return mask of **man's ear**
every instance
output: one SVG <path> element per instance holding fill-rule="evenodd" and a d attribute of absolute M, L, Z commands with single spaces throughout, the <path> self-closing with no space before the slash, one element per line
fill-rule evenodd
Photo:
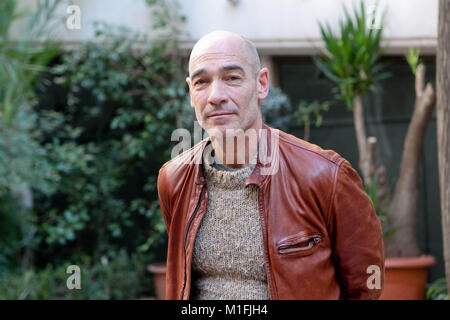
<path fill-rule="evenodd" d="M 196 108 L 195 107 L 193 104 L 191 90 L 191 82 L 190 77 L 186 77 L 186 81 L 188 85 L 189 88 L 190 102 L 192 108 Z"/>
<path fill-rule="evenodd" d="M 269 90 L 269 73 L 268 69 L 264 67 L 258 72 L 257 79 L 257 85 L 258 99 L 261 100 L 265 99 L 267 97 Z"/>

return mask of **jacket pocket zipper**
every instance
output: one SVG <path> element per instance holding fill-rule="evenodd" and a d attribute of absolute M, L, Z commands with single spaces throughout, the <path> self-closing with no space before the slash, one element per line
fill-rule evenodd
<path fill-rule="evenodd" d="M 321 241 L 321 239 L 318 235 L 314 235 L 308 239 L 302 240 L 297 242 L 291 243 L 284 245 L 279 246 L 277 251 L 281 254 L 293 254 L 305 252 L 309 251 L 311 249 Z"/>
<path fill-rule="evenodd" d="M 184 239 L 184 246 L 185 260 L 185 264 L 186 266 L 186 261 L 187 241 L 187 237 L 190 226 L 200 206 L 203 196 L 205 188 L 203 185 L 201 192 L 199 200 L 195 208 L 193 213 L 188 221 L 188 223 L 186 229 Z M 184 284 L 183 289 L 180 296 L 180 300 L 183 300 L 183 297 L 186 285 L 186 269 L 185 271 Z"/>

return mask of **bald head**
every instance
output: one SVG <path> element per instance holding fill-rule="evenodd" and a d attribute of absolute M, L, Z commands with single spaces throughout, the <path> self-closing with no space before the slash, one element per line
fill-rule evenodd
<path fill-rule="evenodd" d="M 193 71 L 192 69 L 193 63 L 199 59 L 202 59 L 204 55 L 207 55 L 211 53 L 217 53 L 241 55 L 244 60 L 250 65 L 254 75 L 256 75 L 261 68 L 260 59 L 255 45 L 249 40 L 237 34 L 228 31 L 218 30 L 219 31 L 214 31 L 202 37 L 194 46 L 191 52 L 189 63 L 189 72 L 191 76 Z"/>
<path fill-rule="evenodd" d="M 240 129 L 244 130 L 251 129 L 260 129 L 262 125 L 262 117 L 259 103 L 267 96 L 269 88 L 269 74 L 267 68 L 261 68 L 258 54 L 255 47 L 251 42 L 239 35 L 225 31 L 214 31 L 201 38 L 195 45 L 192 50 L 189 62 L 189 75 L 186 79 L 191 99 L 191 107 L 195 109 L 197 120 L 210 136 L 225 137 L 229 129 L 233 131 Z"/>

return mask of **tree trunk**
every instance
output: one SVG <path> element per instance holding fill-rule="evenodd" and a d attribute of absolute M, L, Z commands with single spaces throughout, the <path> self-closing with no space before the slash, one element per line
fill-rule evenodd
<path fill-rule="evenodd" d="M 310 122 L 309 118 L 305 121 L 304 128 L 304 139 L 302 140 L 309 141 L 310 135 Z"/>
<path fill-rule="evenodd" d="M 378 214 L 384 213 L 389 199 L 390 194 L 390 190 L 389 183 L 386 170 L 384 166 L 377 164 L 376 155 L 376 151 L 377 137 L 367 137 L 367 154 L 368 170 L 368 174 L 371 180 L 375 180 L 376 186 L 376 209 Z"/>
<path fill-rule="evenodd" d="M 355 95 L 353 108 L 353 112 L 355 131 L 356 136 L 359 155 L 359 166 L 363 179 L 363 181 L 366 187 L 370 187 L 371 183 L 372 177 L 370 173 L 370 161 L 368 153 L 366 133 L 365 125 L 364 121 L 363 104 L 362 97 L 359 95 Z"/>
<path fill-rule="evenodd" d="M 447 281 L 447 286 L 450 292 L 450 133 L 450 40 L 450 0 L 440 0 L 439 5 L 438 43 L 436 67 L 437 73 L 437 129 L 438 147 L 439 181 L 440 185 L 441 207 L 443 242 L 443 247 L 445 263 L 445 270 Z"/>
<path fill-rule="evenodd" d="M 391 211 L 390 222 L 393 227 L 398 227 L 399 229 L 391 238 L 387 239 L 387 255 L 397 257 L 418 256 L 420 252 L 417 240 L 417 224 L 419 185 L 420 162 L 425 134 L 435 103 L 435 92 L 429 83 L 424 90 L 425 67 L 422 63 L 417 67 L 416 78 L 416 98 L 413 115 L 409 125 L 403 148 L 399 177 L 396 183 L 393 197 L 390 208 Z"/>

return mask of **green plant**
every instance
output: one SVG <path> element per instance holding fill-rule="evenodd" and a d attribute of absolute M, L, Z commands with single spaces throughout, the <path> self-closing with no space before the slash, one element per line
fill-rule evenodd
<path fill-rule="evenodd" d="M 380 61 L 385 49 L 380 46 L 385 11 L 381 18 L 381 25 L 377 28 L 373 28 L 378 9 L 376 9 L 368 27 L 365 11 L 364 1 L 360 1 L 359 11 L 355 6 L 352 17 L 344 5 L 345 20 L 339 20 L 339 33 L 334 33 L 328 23 L 324 25 L 319 23 L 320 31 L 325 47 L 321 54 L 313 59 L 317 66 L 335 85 L 333 89 L 337 98 L 344 101 L 349 110 L 353 111 L 355 131 L 359 154 L 359 167 L 361 171 L 364 183 L 369 186 L 372 178 L 369 157 L 369 152 L 363 112 L 363 98 L 369 90 L 375 91 L 375 83 L 390 76 L 385 70 L 386 64 Z"/>
<path fill-rule="evenodd" d="M 167 241 L 164 223 L 160 212 L 156 189 L 156 182 L 158 171 L 162 164 L 170 158 L 170 135 L 177 125 L 177 116 L 183 104 L 186 91 L 184 66 L 175 42 L 178 36 L 170 26 L 178 20 L 156 22 L 158 32 L 162 32 L 161 37 L 150 39 L 143 33 L 134 32 L 128 28 L 97 23 L 95 27 L 95 38 L 81 45 L 75 50 L 63 54 L 60 61 L 54 66 L 54 73 L 49 80 L 51 84 L 41 95 L 43 101 L 57 89 L 65 99 L 56 106 L 38 105 L 35 110 L 40 114 L 41 142 L 49 151 L 48 157 L 60 179 L 57 185 L 57 191 L 49 197 L 40 193 L 35 195 L 40 206 L 36 208 L 39 246 L 46 248 L 37 254 L 44 260 L 50 257 L 55 260 L 62 261 L 71 254 L 84 252 L 97 260 L 108 251 L 124 247 L 132 251 L 144 252 L 156 258 L 158 247 Z M 173 18 L 175 14 L 164 14 L 157 16 L 162 19 Z M 67 249 L 64 255 L 53 255 L 63 247 Z"/>
<path fill-rule="evenodd" d="M 289 130 L 292 126 L 292 121 L 291 117 L 292 113 L 292 105 L 287 95 L 279 88 L 271 87 L 267 96 L 264 100 L 261 101 L 261 110 L 264 122 L 273 127 L 283 130 Z"/>
<path fill-rule="evenodd" d="M 18 9 L 18 0 L 5 0 L 0 2 L 0 221 L 2 232 L 0 232 L 0 269 L 17 267 L 21 262 L 21 250 L 29 245 L 35 232 L 33 225 L 32 198 L 34 190 L 38 190 L 44 194 L 48 194 L 54 191 L 54 185 L 58 179 L 47 159 L 47 150 L 39 144 L 34 134 L 37 118 L 37 114 L 32 111 L 31 107 L 36 98 L 34 89 L 44 84 L 41 77 L 48 70 L 47 65 L 58 53 L 59 44 L 53 41 L 47 36 L 55 20 L 55 11 L 61 1 L 40 0 L 34 3 L 35 7 L 33 11 L 26 9 Z M 36 39 L 43 39 L 42 43 L 36 43 Z"/>
<path fill-rule="evenodd" d="M 450 298 L 448 294 L 448 291 L 446 278 L 439 278 L 430 285 L 428 286 L 425 297 L 426 300 L 449 300 Z"/>
<path fill-rule="evenodd" d="M 386 65 L 380 61 L 385 49 L 380 47 L 380 43 L 383 27 L 377 28 L 367 26 L 373 26 L 376 15 L 375 11 L 371 21 L 366 20 L 366 11 L 363 0 L 360 3 L 359 10 L 355 7 L 353 11 L 353 16 L 352 18 L 344 5 L 345 20 L 339 20 L 339 34 L 335 34 L 329 24 L 319 24 L 321 35 L 325 45 L 325 49 L 319 57 L 314 57 L 314 60 L 319 69 L 332 81 L 336 84 L 335 92 L 338 98 L 343 100 L 351 111 L 354 105 L 354 98 L 357 96 L 364 96 L 368 90 L 375 90 L 374 82 L 390 77 L 390 73 L 383 71 Z M 381 19 L 381 24 L 384 22 L 385 11 Z"/>
<path fill-rule="evenodd" d="M 421 254 L 417 237 L 417 219 L 419 207 L 419 191 L 420 165 L 427 127 L 432 115 L 436 99 L 436 95 L 431 83 L 425 83 L 426 68 L 424 63 L 420 62 L 419 55 L 419 50 L 410 49 L 406 57 L 409 65 L 414 76 L 415 99 L 412 116 L 408 127 L 404 141 L 398 178 L 396 182 L 390 205 L 395 214 L 391 216 L 389 223 L 400 226 L 400 230 L 386 243 L 387 255 L 392 256 L 417 256 Z"/>
<path fill-rule="evenodd" d="M 18 11 L 18 0 L 3 0 L 0 4 L 0 119 L 11 125 L 14 117 L 20 109 L 29 104 L 33 97 L 33 90 L 39 75 L 46 70 L 46 66 L 59 53 L 59 44 L 53 41 L 48 40 L 48 35 L 55 20 L 54 17 L 55 11 L 61 0 L 39 0 L 36 4 L 36 8 L 32 11 L 26 10 Z M 37 44 L 34 40 L 44 38 L 44 42 Z M 13 34 L 13 25 L 17 28 Z"/>
<path fill-rule="evenodd" d="M 0 272 L 0 299 L 38 300 L 59 299 L 80 299 L 85 300 L 98 299 L 102 300 L 109 299 L 135 299 L 145 295 L 154 294 L 148 290 L 152 288 L 150 275 L 146 269 L 149 260 L 138 254 L 129 255 L 124 249 L 117 252 L 110 252 L 97 261 L 87 256 L 74 257 L 60 265 L 56 266 L 49 264 L 43 269 L 30 269 L 12 272 Z M 81 289 L 67 289 L 67 280 L 70 275 L 67 271 L 68 266 L 74 264 L 68 261 L 76 262 L 80 269 L 80 279 Z"/>
<path fill-rule="evenodd" d="M 412 72 L 414 75 L 416 74 L 418 65 L 419 65 L 420 49 L 409 48 L 409 50 L 405 57 L 410 67 Z"/>
<path fill-rule="evenodd" d="M 27 233 L 30 227 L 30 222 L 27 213 L 22 210 L 16 209 L 18 200 L 14 198 L 11 194 L 2 194 L 0 198 L 0 271 L 7 269 L 11 269 L 17 266 L 20 262 L 17 256 L 24 244 Z"/>
<path fill-rule="evenodd" d="M 176 128 L 178 111 L 186 92 L 182 59 L 178 56 L 176 31 L 180 30 L 176 13 L 167 13 L 168 7 L 154 9 L 157 38 L 153 39 L 125 28 L 96 24 L 96 38 L 69 52 L 62 52 L 53 62 L 53 72 L 48 74 L 46 64 L 51 60 L 30 59 L 34 62 L 42 61 L 39 75 L 30 80 L 23 106 L 19 96 L 14 110 L 9 105 L 0 115 L 0 226 L 0 243 L 0 296 L 8 298 L 44 299 L 51 298 L 97 298 L 101 299 L 134 298 L 142 283 L 149 289 L 146 265 L 161 255 L 158 251 L 167 239 L 156 191 L 157 170 L 170 158 L 170 134 Z M 85 290 L 67 292 L 65 267 L 74 257 L 85 257 L 76 259 L 82 266 L 83 277 L 90 280 L 85 283 Z M 19 203 L 26 192 L 18 195 L 11 191 L 24 185 L 33 191 L 34 205 L 27 209 Z M 12 91 L 3 80 L 0 84 L 1 98 L 11 102 Z M 138 260 L 118 251 L 123 248 L 141 254 Z M 13 63 L 19 77 L 28 75 L 19 63 Z M 98 264 L 102 257 L 108 257 L 108 264 Z M 163 5 L 163 1 L 153 1 L 155 6 Z M 5 45 L 3 53 L 13 54 Z M 0 75 L 7 79 L 9 75 L 5 73 Z M 8 48 L 13 48 L 15 43 L 11 42 Z M 39 49 L 47 45 L 38 43 Z M 42 0 L 42 4 L 53 3 Z M 3 17 L 0 24 L 5 25 Z M 20 265 L 21 260 L 28 263 Z"/>
<path fill-rule="evenodd" d="M 321 126 L 323 119 L 323 113 L 329 110 L 330 103 L 327 101 L 321 103 L 317 100 L 315 100 L 310 103 L 301 100 L 297 108 L 294 112 L 292 116 L 299 123 L 304 125 L 305 131 L 304 136 L 304 140 L 309 141 L 309 136 L 311 117 L 312 113 L 315 117 L 316 121 L 315 122 L 315 126 L 317 127 Z"/>

